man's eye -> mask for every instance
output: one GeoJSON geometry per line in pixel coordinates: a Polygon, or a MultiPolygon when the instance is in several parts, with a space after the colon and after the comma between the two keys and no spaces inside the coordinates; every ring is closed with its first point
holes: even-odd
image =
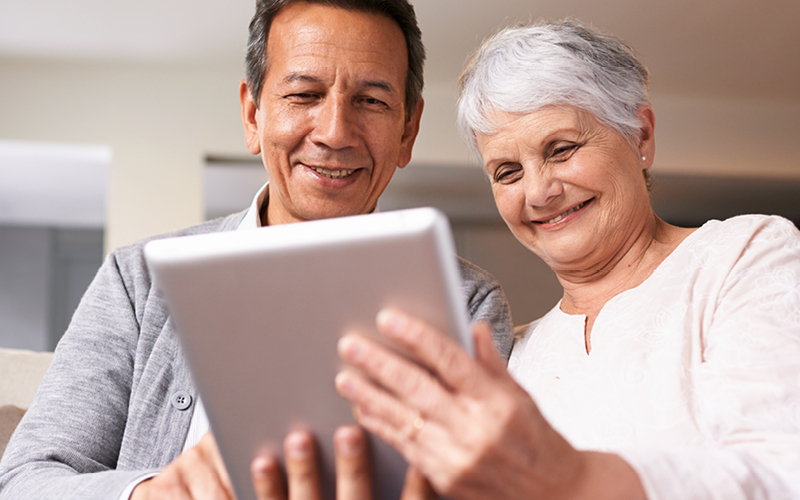
{"type": "Polygon", "coordinates": [[[299,92],[297,93],[290,94],[284,97],[291,101],[301,101],[301,102],[313,100],[318,96],[312,93],[304,92],[299,92]]]}
{"type": "Polygon", "coordinates": [[[362,103],[369,106],[386,106],[385,102],[379,99],[372,97],[363,97],[361,100],[362,103]]]}

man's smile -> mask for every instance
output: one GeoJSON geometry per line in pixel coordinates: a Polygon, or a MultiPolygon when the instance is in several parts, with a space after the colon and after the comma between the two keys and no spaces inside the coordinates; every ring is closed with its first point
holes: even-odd
{"type": "Polygon", "coordinates": [[[325,177],[334,179],[338,179],[347,177],[353,174],[357,169],[327,169],[320,167],[308,167],[310,168],[319,174],[325,177]]]}

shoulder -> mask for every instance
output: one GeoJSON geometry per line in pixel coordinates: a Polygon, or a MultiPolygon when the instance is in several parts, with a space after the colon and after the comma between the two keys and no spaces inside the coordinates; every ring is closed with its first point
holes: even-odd
{"type": "Polygon", "coordinates": [[[777,322],[784,322],[780,328],[796,331],[799,318],[797,312],[800,284],[800,232],[791,221],[778,216],[744,215],[721,221],[710,221],[694,234],[698,236],[686,250],[679,269],[675,269],[673,280],[686,280],[685,288],[691,291],[693,309],[706,312],[704,325],[709,328],[713,324],[725,324],[727,329],[739,329],[746,324],[749,336],[766,324],[776,328],[777,322]],[[732,320],[737,324],[730,326],[732,320]]]}
{"type": "Polygon", "coordinates": [[[698,232],[704,239],[716,242],[720,244],[730,243],[738,241],[744,242],[756,240],[772,240],[777,239],[790,240],[800,238],[800,232],[792,222],[782,217],[773,215],[750,214],[737,216],[722,221],[712,220],[703,225],[698,232]]]}
{"type": "Polygon", "coordinates": [[[480,308],[489,309],[507,309],[508,307],[505,295],[499,283],[490,273],[463,259],[458,257],[459,270],[461,275],[462,287],[462,292],[467,300],[469,310],[471,315],[475,315],[480,308]]]}
{"type": "Polygon", "coordinates": [[[493,330],[495,347],[503,359],[507,359],[513,343],[513,330],[510,309],[502,288],[495,278],[490,273],[459,257],[458,261],[462,282],[462,292],[466,299],[470,322],[485,321],[489,322],[493,330]]]}
{"type": "Polygon", "coordinates": [[[116,249],[108,255],[107,262],[111,261],[123,276],[136,277],[147,277],[143,249],[148,242],[159,239],[235,230],[244,215],[244,211],[175,231],[146,238],[125,246],[116,249]]]}
{"type": "Polygon", "coordinates": [[[149,237],[142,239],[116,249],[111,253],[121,260],[129,256],[134,256],[141,257],[141,253],[144,246],[150,241],[167,238],[234,230],[237,228],[245,212],[239,212],[230,215],[178,230],[149,237]]]}
{"type": "Polygon", "coordinates": [[[107,307],[108,303],[112,303],[119,307],[131,308],[141,314],[145,304],[152,302],[153,296],[152,281],[144,257],[143,249],[146,243],[153,240],[169,237],[215,232],[236,229],[239,220],[243,217],[243,212],[180,230],[144,239],[116,249],[107,256],[82,301],[100,307],[107,307]]]}
{"type": "Polygon", "coordinates": [[[460,257],[457,258],[462,281],[466,285],[477,290],[482,289],[492,289],[500,286],[496,279],[490,273],[460,257]]]}
{"type": "Polygon", "coordinates": [[[683,258],[688,258],[698,266],[709,266],[727,269],[760,256],[774,254],[792,254],[800,258],[800,232],[791,221],[779,216],[763,215],[740,215],[723,221],[713,220],[707,222],[690,236],[681,247],[680,254],[683,258]]]}

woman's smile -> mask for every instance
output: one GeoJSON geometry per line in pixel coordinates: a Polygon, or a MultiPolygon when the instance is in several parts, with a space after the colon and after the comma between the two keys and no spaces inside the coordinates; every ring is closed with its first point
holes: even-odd
{"type": "MultiPolygon", "coordinates": [[[[542,228],[547,229],[553,228],[555,224],[562,222],[569,216],[581,210],[595,199],[591,198],[572,207],[561,213],[556,216],[532,221],[534,223],[542,226],[542,228]]],[[[577,214],[574,216],[569,218],[565,223],[578,217],[581,214],[577,214]]],[[[557,226],[561,228],[561,225],[557,226]]]]}

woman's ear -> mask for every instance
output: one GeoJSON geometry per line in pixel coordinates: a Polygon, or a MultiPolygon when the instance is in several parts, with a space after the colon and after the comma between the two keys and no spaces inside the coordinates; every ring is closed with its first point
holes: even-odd
{"type": "Polygon", "coordinates": [[[655,152],[655,141],[654,137],[655,121],[655,115],[652,107],[648,105],[644,105],[639,108],[637,114],[640,124],[640,135],[638,147],[639,156],[643,159],[643,169],[649,169],[652,165],[655,152]]]}

